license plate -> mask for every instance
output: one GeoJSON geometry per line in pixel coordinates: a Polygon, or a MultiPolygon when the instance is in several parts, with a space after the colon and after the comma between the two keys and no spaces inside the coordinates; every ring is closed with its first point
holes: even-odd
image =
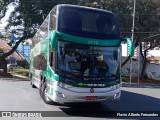
{"type": "Polygon", "coordinates": [[[97,96],[86,96],[86,100],[97,100],[97,96]]]}

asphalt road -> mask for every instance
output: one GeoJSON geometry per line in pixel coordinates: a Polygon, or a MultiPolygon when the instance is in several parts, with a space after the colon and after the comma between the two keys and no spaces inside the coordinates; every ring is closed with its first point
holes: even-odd
{"type": "MultiPolygon", "coordinates": [[[[53,120],[53,115],[55,120],[56,118],[62,120],[66,119],[71,120],[75,120],[82,117],[88,120],[91,119],[107,119],[105,118],[113,119],[128,119],[131,117],[126,117],[125,114],[132,113],[139,113],[137,114],[144,113],[155,113],[159,110],[159,117],[160,115],[160,88],[155,88],[147,86],[148,87],[122,87],[122,92],[121,101],[119,102],[105,101],[100,104],[94,104],[96,103],[88,104],[63,104],[49,105],[45,104],[41,98],[40,97],[38,89],[34,88],[31,88],[30,83],[29,81],[25,80],[20,80],[8,78],[0,78],[0,110],[1,112],[8,111],[17,111],[21,113],[25,111],[30,112],[32,111],[37,112],[45,111],[47,112],[42,112],[42,116],[44,117],[48,116],[48,119],[52,119],[53,120]],[[117,116],[112,116],[112,112],[113,114],[117,113],[117,116]],[[112,118],[109,117],[111,114],[112,118]],[[120,113],[125,113],[123,115],[120,113]],[[120,112],[119,117],[118,115],[120,112]],[[122,116],[120,117],[121,114],[122,116]]],[[[138,115],[135,115],[137,116],[132,118],[147,119],[158,119],[158,117],[138,117],[138,115]]]]}

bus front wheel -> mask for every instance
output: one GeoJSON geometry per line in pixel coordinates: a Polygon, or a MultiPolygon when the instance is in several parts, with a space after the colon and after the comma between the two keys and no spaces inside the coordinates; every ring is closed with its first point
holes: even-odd
{"type": "Polygon", "coordinates": [[[47,82],[43,82],[45,83],[41,86],[43,87],[39,89],[43,90],[40,92],[42,93],[40,93],[43,100],[46,104],[54,104],[54,103],[47,95],[47,88],[48,90],[47,86],[47,82]]]}

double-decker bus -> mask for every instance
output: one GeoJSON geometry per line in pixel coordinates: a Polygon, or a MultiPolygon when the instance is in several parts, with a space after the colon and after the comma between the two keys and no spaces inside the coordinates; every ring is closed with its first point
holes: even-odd
{"type": "Polygon", "coordinates": [[[57,102],[61,103],[80,102],[98,102],[103,101],[108,99],[116,101],[120,99],[121,93],[121,42],[125,41],[129,43],[129,53],[132,57],[134,53],[134,46],[131,39],[121,39],[120,34],[118,23],[116,16],[112,13],[104,10],[76,5],[61,4],[54,7],[44,21],[35,35],[32,42],[32,48],[30,56],[30,78],[32,87],[37,87],[41,96],[45,103],[50,104],[57,102]]]}

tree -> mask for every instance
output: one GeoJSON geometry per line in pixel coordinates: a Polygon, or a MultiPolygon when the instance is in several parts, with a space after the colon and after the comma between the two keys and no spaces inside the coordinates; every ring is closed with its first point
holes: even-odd
{"type": "Polygon", "coordinates": [[[137,3],[136,11],[135,28],[136,33],[140,33],[139,34],[135,34],[135,38],[139,43],[141,49],[140,50],[141,55],[143,60],[141,75],[141,79],[144,79],[145,72],[147,60],[147,54],[148,50],[152,49],[160,45],[159,40],[160,37],[156,35],[156,34],[160,32],[160,17],[159,13],[160,7],[160,1],[156,0],[138,0],[137,3]],[[145,43],[147,47],[144,47],[144,49],[142,49],[142,42],[144,45],[145,43]],[[145,33],[147,34],[144,34],[145,33]]]}
{"type": "Polygon", "coordinates": [[[4,17],[8,8],[6,7],[10,4],[14,2],[10,0],[1,0],[0,3],[0,12],[1,12],[0,16],[0,20],[4,17]]]}
{"type": "MultiPolygon", "coordinates": [[[[141,79],[145,78],[144,77],[146,66],[147,60],[146,55],[147,57],[147,51],[154,48],[155,47],[160,46],[159,37],[160,39],[160,37],[155,35],[155,34],[159,34],[160,30],[159,27],[160,29],[160,1],[158,0],[137,0],[136,5],[135,27],[134,41],[136,48],[139,44],[141,47],[141,49],[140,50],[143,61],[142,69],[141,74],[141,79]],[[142,50],[142,43],[147,44],[148,47],[144,48],[144,53],[142,50]],[[149,36],[154,36],[152,37],[149,36]],[[146,39],[143,38],[148,38],[146,39]]],[[[133,3],[135,1],[127,0],[109,0],[111,1],[103,0],[88,0],[86,4],[85,3],[83,0],[81,0],[81,3],[85,4],[85,5],[99,8],[108,10],[113,12],[117,15],[120,22],[120,28],[122,33],[122,37],[131,37],[132,23],[133,3]]],[[[128,56],[126,60],[126,61],[123,62],[122,65],[123,66],[127,63],[130,58],[130,56],[128,56]]]]}
{"type": "MultiPolygon", "coordinates": [[[[134,39],[135,47],[139,46],[140,44],[142,49],[142,43],[146,44],[149,46],[145,48],[144,49],[144,53],[141,48],[140,50],[143,61],[142,69],[141,74],[141,79],[145,78],[144,77],[146,66],[147,60],[146,55],[147,57],[147,51],[156,47],[160,45],[159,40],[159,36],[155,35],[158,34],[159,34],[160,30],[159,27],[160,29],[160,1],[158,0],[137,0],[136,5],[135,25],[135,30],[134,39]]],[[[121,32],[125,34],[122,34],[123,37],[129,37],[131,36],[132,24],[133,3],[133,1],[127,0],[118,0],[116,1],[111,1],[110,0],[111,4],[107,6],[109,7],[106,9],[110,10],[109,9],[113,12],[118,14],[118,17],[120,22],[121,32]]],[[[130,56],[128,56],[126,60],[126,61],[123,62],[122,65],[123,66],[127,63],[130,58],[130,56]]],[[[106,4],[109,4],[108,0],[106,4]]],[[[104,4],[106,3],[104,2],[103,2],[104,4]]],[[[103,5],[106,6],[108,5],[103,5]]]]}
{"type": "MultiPolygon", "coordinates": [[[[15,10],[10,18],[10,24],[7,26],[15,26],[19,25],[23,26],[23,28],[27,30],[36,32],[39,27],[42,23],[49,12],[55,5],[60,4],[76,4],[86,6],[99,8],[107,10],[115,13],[116,14],[120,24],[120,29],[122,33],[121,37],[131,37],[132,23],[133,4],[134,0],[73,0],[37,0],[35,1],[31,0],[25,1],[27,0],[17,0],[17,6],[15,10]]],[[[150,43],[154,42],[159,40],[157,38],[147,39],[143,39],[155,34],[155,32],[159,32],[160,24],[160,1],[158,0],[137,0],[136,5],[135,27],[134,42],[136,47],[144,42],[147,44],[149,42],[152,47],[146,48],[146,52],[151,48],[153,48],[153,44],[150,43]]],[[[146,53],[141,51],[141,53],[144,57],[143,56],[143,61],[146,61],[145,56],[146,58],[146,53]]],[[[126,61],[121,65],[123,66],[130,59],[130,55],[126,61]]],[[[143,62],[145,67],[145,62],[143,62]]],[[[142,74],[144,73],[143,71],[142,74]]]]}
{"type": "MultiPolygon", "coordinates": [[[[4,14],[5,13],[7,9],[7,5],[11,4],[9,2],[13,3],[12,5],[16,6],[15,7],[15,9],[11,14],[8,21],[9,23],[5,28],[5,29],[9,29],[14,26],[19,26],[24,29],[25,33],[28,32],[30,32],[30,34],[29,36],[23,35],[22,37],[9,52],[2,54],[2,56],[0,56],[0,60],[4,66],[4,73],[8,72],[7,71],[7,62],[5,59],[5,58],[13,53],[17,48],[20,43],[24,40],[28,38],[33,37],[34,34],[37,30],[49,12],[52,8],[54,6],[60,1],[56,0],[49,0],[51,1],[45,0],[34,1],[18,0],[9,0],[7,3],[6,0],[3,4],[3,9],[1,10],[4,14]]],[[[74,1],[68,0],[67,3],[74,4],[76,0],[74,1]]],[[[65,3],[65,1],[61,1],[61,3],[65,3]]],[[[2,16],[3,17],[6,15],[2,16]]]]}
{"type": "Polygon", "coordinates": [[[35,0],[37,1],[31,0],[19,0],[18,2],[17,0],[17,5],[15,10],[16,11],[12,12],[12,16],[10,17],[8,26],[6,26],[6,29],[8,29],[12,26],[14,26],[21,25],[25,30],[29,31],[33,31],[35,33],[40,26],[51,10],[55,5],[60,4],[77,4],[77,1],[79,0],[59,0],[35,0]]]}
{"type": "Polygon", "coordinates": [[[12,46],[12,48],[9,52],[1,54],[3,55],[1,57],[0,55],[0,60],[3,65],[3,70],[4,68],[3,72],[6,73],[7,73],[7,62],[5,58],[10,55],[14,53],[16,50],[19,44],[24,40],[30,38],[32,38],[34,34],[31,33],[29,34],[24,31],[24,32],[23,36],[19,39],[20,40],[16,42],[14,46],[13,48],[12,46]]]}
{"type": "MultiPolygon", "coordinates": [[[[0,12],[1,12],[0,16],[0,20],[4,17],[5,17],[8,7],[8,6],[12,4],[13,6],[14,4],[14,0],[1,0],[0,3],[0,12]]],[[[5,58],[2,56],[4,55],[3,53],[1,57],[0,55],[0,61],[3,65],[4,64],[5,67],[7,67],[7,64],[5,58]]],[[[4,72],[6,72],[5,69],[4,72]]]]}

